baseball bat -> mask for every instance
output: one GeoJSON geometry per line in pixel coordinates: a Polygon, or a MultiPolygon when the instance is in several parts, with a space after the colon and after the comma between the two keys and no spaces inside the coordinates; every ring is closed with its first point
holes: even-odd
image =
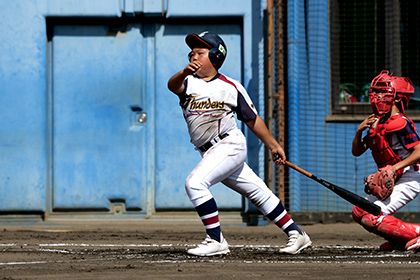
{"type": "MultiPolygon", "coordinates": [[[[377,205],[370,202],[364,198],[346,189],[342,188],[322,179],[303,169],[287,161],[286,161],[285,165],[299,172],[313,180],[321,184],[352,204],[359,207],[364,210],[376,216],[381,214],[381,208],[377,205]]],[[[278,159],[279,155],[277,154],[272,157],[274,161],[278,159]]]]}

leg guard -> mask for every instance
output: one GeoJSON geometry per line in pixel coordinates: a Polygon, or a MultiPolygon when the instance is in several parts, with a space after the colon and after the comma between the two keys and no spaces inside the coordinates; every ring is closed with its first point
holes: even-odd
{"type": "Polygon", "coordinates": [[[369,214],[369,213],[360,208],[356,206],[353,207],[352,216],[353,220],[360,224],[361,219],[364,215],[369,214]]]}
{"type": "Polygon", "coordinates": [[[352,215],[354,220],[359,223],[367,230],[384,238],[394,244],[397,244],[405,247],[406,243],[420,235],[420,225],[409,223],[405,223],[398,219],[392,216],[375,216],[355,206],[353,209],[352,215]]]}
{"type": "MultiPolygon", "coordinates": [[[[387,215],[377,224],[376,228],[373,232],[379,235],[392,242],[393,241],[401,246],[405,246],[407,242],[413,239],[419,235],[419,226],[417,225],[402,222],[402,221],[392,216],[387,215]]],[[[362,223],[365,221],[362,217],[362,223]]]]}

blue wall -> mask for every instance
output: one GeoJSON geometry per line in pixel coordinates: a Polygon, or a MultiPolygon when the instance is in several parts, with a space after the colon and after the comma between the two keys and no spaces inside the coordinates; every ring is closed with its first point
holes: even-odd
{"type": "Polygon", "coordinates": [[[0,119],[0,161],[1,171],[0,188],[2,196],[1,210],[25,210],[42,211],[46,210],[47,154],[47,114],[46,110],[47,102],[47,90],[45,18],[37,12],[39,5],[33,1],[0,1],[0,24],[1,28],[0,53],[0,104],[1,108],[0,119]]]}
{"type": "MultiPolygon", "coordinates": [[[[221,34],[228,44],[228,57],[220,72],[242,82],[250,94],[260,114],[264,116],[264,41],[263,12],[266,8],[266,1],[236,0],[229,1],[149,0],[61,0],[0,0],[0,190],[3,199],[0,208],[1,213],[36,213],[52,217],[81,217],[76,213],[98,217],[146,217],[159,210],[192,209],[184,189],[184,180],[201,158],[189,142],[187,131],[176,96],[167,90],[166,83],[170,76],[185,66],[188,49],[183,40],[187,33],[209,29],[221,34]],[[147,116],[147,122],[137,122],[142,113],[147,116]]],[[[289,161],[324,179],[363,195],[362,178],[376,169],[369,153],[355,159],[350,152],[351,142],[358,123],[343,123],[325,122],[330,113],[328,0],[288,0],[287,5],[287,137],[285,147],[289,161]]],[[[287,174],[291,211],[349,212],[352,206],[320,185],[291,169],[287,174]]],[[[245,128],[249,146],[248,163],[260,176],[264,178],[264,146],[245,128]]],[[[247,209],[240,196],[220,184],[213,187],[212,191],[222,209],[247,209]]],[[[409,211],[419,207],[413,202],[403,210],[409,211]]]]}
{"type": "MultiPolygon", "coordinates": [[[[328,1],[320,0],[287,0],[288,62],[288,90],[288,125],[286,129],[288,133],[288,156],[290,161],[317,176],[337,185],[348,189],[360,195],[365,197],[363,178],[377,170],[376,166],[369,151],[357,158],[351,156],[351,147],[353,138],[357,128],[361,121],[347,122],[326,122],[330,115],[331,97],[330,86],[329,58],[328,1]]],[[[294,171],[290,171],[288,180],[290,189],[290,210],[296,212],[350,212],[353,206],[322,186],[294,171]]],[[[401,212],[413,211],[418,212],[420,201],[414,200],[404,207],[401,212]]]]}
{"type": "MultiPolygon", "coordinates": [[[[0,207],[1,213],[18,213],[25,211],[51,217],[87,215],[91,217],[146,217],[159,210],[192,208],[184,189],[184,180],[201,158],[189,141],[187,130],[177,98],[165,88],[168,78],[186,65],[188,49],[184,41],[186,34],[206,30],[216,31],[224,38],[228,46],[228,57],[221,71],[225,74],[242,82],[248,90],[258,109],[264,99],[262,50],[264,1],[216,1],[209,4],[205,1],[182,1],[98,0],[94,1],[72,0],[55,1],[43,0],[22,0],[12,1],[0,0],[0,92],[0,191],[4,199],[0,207]],[[137,120],[143,114],[148,118],[143,124],[137,120]]],[[[240,209],[244,207],[242,197],[218,183],[211,189],[222,209],[240,209]]],[[[263,146],[250,134],[249,158],[251,167],[262,174],[264,161],[257,156],[263,152],[263,146]]]]}

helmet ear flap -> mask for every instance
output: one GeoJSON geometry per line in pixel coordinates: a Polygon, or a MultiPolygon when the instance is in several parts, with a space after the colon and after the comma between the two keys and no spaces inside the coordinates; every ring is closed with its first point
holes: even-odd
{"type": "Polygon", "coordinates": [[[222,65],[225,59],[225,57],[223,53],[217,48],[213,48],[209,50],[209,58],[212,63],[215,64],[216,68],[219,69],[222,65]]]}

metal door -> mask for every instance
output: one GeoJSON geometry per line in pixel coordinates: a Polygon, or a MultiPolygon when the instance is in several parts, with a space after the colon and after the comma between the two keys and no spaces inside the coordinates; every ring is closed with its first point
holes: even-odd
{"type": "Polygon", "coordinates": [[[90,211],[111,212],[116,209],[121,213],[142,213],[146,212],[147,156],[146,128],[148,124],[146,99],[144,91],[144,41],[141,24],[131,24],[120,30],[111,30],[108,25],[54,25],[50,53],[52,77],[51,75],[51,134],[52,141],[51,162],[52,174],[51,205],[52,211],[90,211]]]}

